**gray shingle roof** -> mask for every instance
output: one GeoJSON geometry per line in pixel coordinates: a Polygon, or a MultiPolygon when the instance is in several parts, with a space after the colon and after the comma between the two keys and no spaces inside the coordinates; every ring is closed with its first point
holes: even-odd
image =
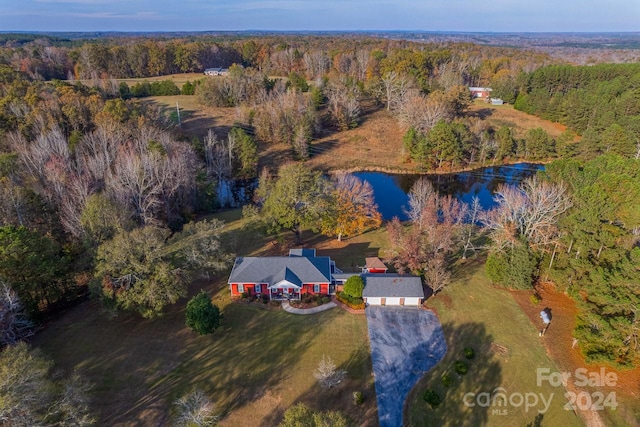
{"type": "Polygon", "coordinates": [[[424,293],[420,277],[414,276],[404,276],[392,274],[368,274],[363,276],[365,283],[365,287],[363,291],[363,297],[417,297],[424,298],[424,293]]]}
{"type": "Polygon", "coordinates": [[[294,256],[292,257],[237,257],[228,281],[230,283],[267,283],[271,285],[285,279],[298,286],[304,283],[331,283],[330,257],[308,257],[294,256]]]}
{"type": "Polygon", "coordinates": [[[295,256],[312,257],[316,257],[316,250],[313,248],[294,248],[289,250],[289,256],[295,256]]]}

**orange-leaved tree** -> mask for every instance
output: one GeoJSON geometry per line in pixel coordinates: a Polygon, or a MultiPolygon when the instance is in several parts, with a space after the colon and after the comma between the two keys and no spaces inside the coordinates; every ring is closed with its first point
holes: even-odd
{"type": "Polygon", "coordinates": [[[337,237],[339,241],[344,237],[360,234],[371,228],[378,228],[381,224],[381,217],[374,200],[372,187],[368,182],[362,180],[351,174],[341,173],[334,175],[334,186],[331,207],[324,216],[322,223],[322,233],[328,235],[337,237]]]}

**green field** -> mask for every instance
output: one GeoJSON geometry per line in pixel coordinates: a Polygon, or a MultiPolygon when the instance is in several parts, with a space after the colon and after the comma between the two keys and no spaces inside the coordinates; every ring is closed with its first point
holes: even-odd
{"type": "Polygon", "coordinates": [[[537,384],[537,368],[549,368],[551,372],[560,371],[547,355],[538,336],[538,331],[522,311],[508,291],[493,287],[486,278],[482,262],[471,259],[457,266],[456,280],[439,295],[429,301],[428,305],[436,310],[442,324],[448,347],[447,355],[414,389],[408,399],[405,408],[405,423],[409,426],[458,426],[464,419],[464,425],[523,426],[537,422],[542,424],[531,424],[569,427],[582,425],[582,421],[571,411],[564,410],[564,389],[560,387],[551,387],[547,381],[537,384]],[[442,398],[442,403],[433,410],[421,397],[426,389],[435,390],[442,398]],[[468,374],[461,376],[454,371],[454,363],[460,360],[468,363],[468,374]],[[505,406],[503,399],[493,400],[495,390],[501,387],[509,400],[505,406]],[[475,357],[469,361],[464,355],[465,346],[475,350],[475,357]],[[453,381],[447,388],[441,378],[446,372],[453,381]],[[521,396],[530,402],[529,408],[519,400],[521,396]],[[542,399],[551,402],[547,411],[543,413],[545,405],[542,399]],[[466,393],[472,393],[466,399],[473,407],[464,404],[466,393]],[[491,403],[486,404],[488,395],[491,403]]]}

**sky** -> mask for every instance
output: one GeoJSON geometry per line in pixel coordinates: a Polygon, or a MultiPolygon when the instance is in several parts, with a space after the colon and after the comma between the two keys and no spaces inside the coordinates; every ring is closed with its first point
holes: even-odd
{"type": "Polygon", "coordinates": [[[260,30],[292,31],[299,30],[398,30],[492,32],[619,32],[640,31],[640,0],[218,0],[0,0],[0,31],[193,31],[260,30]]]}

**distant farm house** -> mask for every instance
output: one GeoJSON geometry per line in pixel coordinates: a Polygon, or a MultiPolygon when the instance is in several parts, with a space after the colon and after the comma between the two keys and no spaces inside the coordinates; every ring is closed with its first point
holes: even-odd
{"type": "Polygon", "coordinates": [[[228,68],[216,67],[214,68],[209,68],[205,69],[204,73],[205,75],[214,76],[226,76],[229,72],[228,68]]]}
{"type": "Polygon", "coordinates": [[[485,99],[490,97],[490,92],[491,94],[492,89],[487,87],[469,87],[469,89],[471,93],[472,98],[480,98],[485,99]]]}

